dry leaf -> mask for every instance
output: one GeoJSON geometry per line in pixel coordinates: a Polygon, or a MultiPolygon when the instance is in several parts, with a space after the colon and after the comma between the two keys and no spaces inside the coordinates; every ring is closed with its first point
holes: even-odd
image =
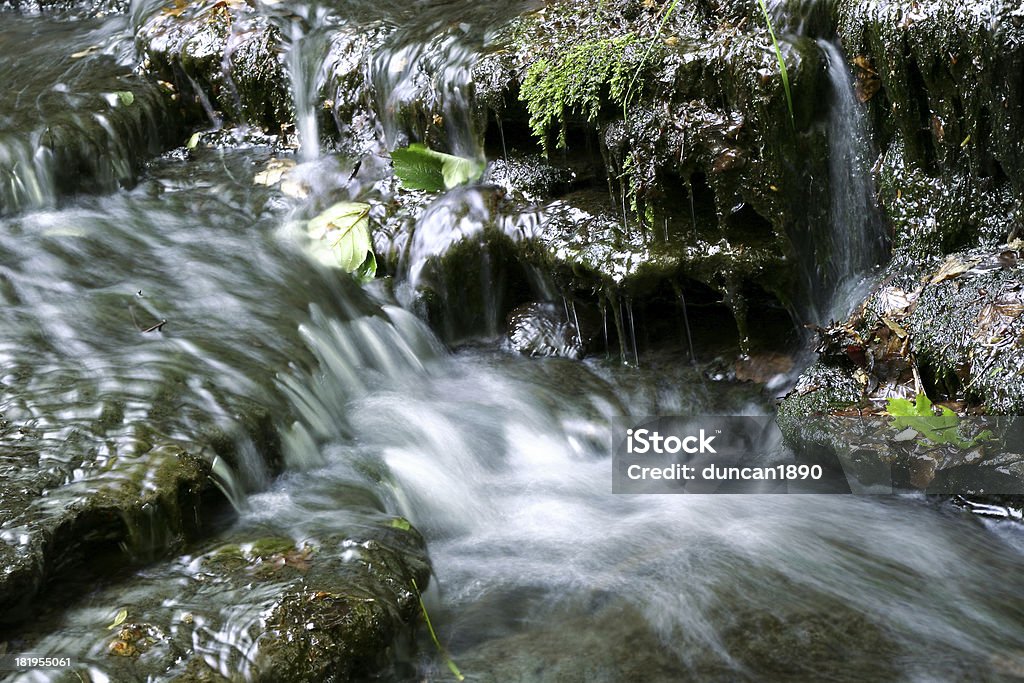
{"type": "Polygon", "coordinates": [[[950,256],[938,271],[929,278],[928,282],[931,284],[937,284],[946,280],[954,278],[966,272],[976,265],[980,261],[976,259],[968,262],[961,261],[954,256],[950,256]]]}
{"type": "Polygon", "coordinates": [[[84,50],[77,52],[73,53],[71,56],[72,59],[79,59],[92,54],[100,49],[100,47],[95,45],[89,47],[84,50]]]}
{"type": "Polygon", "coordinates": [[[907,331],[901,326],[899,324],[888,318],[883,316],[881,319],[891,331],[896,334],[898,338],[903,339],[908,337],[907,331]]]}
{"type": "Polygon", "coordinates": [[[276,185],[282,181],[288,171],[295,167],[296,163],[293,159],[282,159],[272,158],[267,164],[264,170],[256,174],[253,180],[254,184],[268,186],[268,187],[276,185]]]}

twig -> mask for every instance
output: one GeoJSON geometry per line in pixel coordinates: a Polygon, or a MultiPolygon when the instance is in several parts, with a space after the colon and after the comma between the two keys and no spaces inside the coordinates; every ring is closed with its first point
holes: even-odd
{"type": "Polygon", "coordinates": [[[162,319],[155,324],[143,329],[136,318],[133,305],[129,305],[128,309],[135,327],[142,333],[147,333],[155,331],[162,331],[162,327],[167,324],[167,319],[162,319]]]}

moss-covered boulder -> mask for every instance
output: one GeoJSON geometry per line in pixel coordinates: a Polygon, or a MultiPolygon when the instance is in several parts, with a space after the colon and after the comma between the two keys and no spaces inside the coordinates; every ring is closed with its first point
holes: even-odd
{"type": "Polygon", "coordinates": [[[1022,245],[1018,242],[998,250],[976,249],[930,260],[913,269],[894,263],[888,276],[849,320],[821,332],[820,361],[804,375],[795,392],[783,404],[783,414],[821,414],[854,406],[880,412],[889,398],[912,398],[923,392],[934,400],[980,409],[994,415],[1016,415],[1024,412],[1024,302],[1020,293],[1024,286],[1024,272],[1018,262],[1022,245]]]}
{"type": "MultiPolygon", "coordinates": [[[[245,669],[254,680],[337,681],[358,680],[388,668],[397,638],[407,634],[420,614],[419,590],[425,590],[431,573],[422,537],[404,519],[382,519],[362,529],[361,535],[336,535],[313,542],[297,542],[286,536],[261,538],[253,541],[220,546],[199,558],[199,569],[186,584],[187,601],[199,608],[191,613],[191,623],[183,624],[181,617],[158,609],[178,624],[178,641],[186,645],[191,638],[180,630],[183,626],[201,640],[205,639],[196,621],[206,626],[221,622],[233,629],[240,629],[252,645],[247,653],[233,653],[219,662],[218,673],[227,681],[235,670],[245,669]],[[204,597],[219,589],[238,596],[246,584],[256,584],[245,611],[251,621],[229,624],[226,620],[241,606],[214,599],[207,608],[200,607],[204,597]]],[[[210,659],[195,651],[173,680],[192,680],[194,671],[210,668],[210,659]]]]}
{"type": "Polygon", "coordinates": [[[963,408],[974,407],[993,415],[1020,415],[1024,408],[1024,324],[1021,320],[1024,304],[1019,297],[1024,275],[1019,264],[1020,242],[997,250],[977,249],[931,260],[912,270],[894,263],[888,276],[846,323],[821,331],[820,360],[803,378],[794,393],[783,402],[783,414],[819,414],[856,407],[876,411],[884,409],[889,397],[911,398],[923,392],[936,400],[952,402],[963,408]]]}
{"type": "Polygon", "coordinates": [[[175,373],[152,383],[141,408],[138,396],[101,392],[85,378],[75,377],[80,392],[69,396],[61,383],[51,383],[47,372],[31,371],[21,358],[0,386],[0,511],[0,622],[12,627],[53,606],[69,585],[90,578],[99,580],[113,568],[138,566],[179,552],[202,537],[215,523],[231,514],[227,496],[250,484],[243,473],[253,472],[259,458],[269,473],[280,467],[280,447],[272,415],[254,401],[229,396],[224,407],[236,419],[219,421],[196,409],[188,378],[175,373]]]}
{"type": "Polygon", "coordinates": [[[695,3],[679,3],[670,14],[656,3],[604,2],[598,11],[562,2],[516,20],[506,30],[506,48],[481,60],[474,70],[479,105],[501,122],[502,136],[524,146],[523,134],[532,137],[554,167],[596,167],[602,170],[551,206],[540,235],[557,264],[596,283],[634,296],[672,278],[689,278],[719,291],[743,325],[743,283],[753,283],[787,304],[799,305],[807,300],[792,266],[798,260],[793,240],[805,240],[826,214],[816,215],[807,196],[810,177],[826,178],[824,139],[813,123],[823,114],[813,94],[826,87],[820,50],[811,40],[782,45],[793,96],[793,119],[765,20],[695,3]]]}
{"type": "Polygon", "coordinates": [[[63,463],[42,443],[22,433],[14,448],[7,438],[0,464],[5,476],[0,488],[0,557],[4,561],[0,581],[0,618],[9,625],[29,617],[44,588],[65,581],[83,570],[99,572],[106,562],[138,562],[151,560],[200,536],[202,523],[217,509],[220,498],[208,461],[174,443],[165,443],[91,463],[82,435],[69,433],[65,454],[72,456],[63,463]],[[66,451],[78,451],[78,458],[66,451]]]}
{"type": "Polygon", "coordinates": [[[803,374],[793,392],[780,404],[779,423],[791,444],[800,449],[811,442],[835,451],[849,474],[864,486],[901,487],[944,493],[998,493],[1018,495],[1024,492],[1024,467],[1014,423],[989,417],[1024,415],[1024,271],[1019,263],[1022,245],[1019,241],[995,250],[980,248],[928,260],[914,269],[894,262],[887,276],[849,321],[821,331],[820,360],[803,374]],[[924,404],[921,415],[943,423],[899,435],[905,426],[891,420],[894,399],[924,404]],[[932,403],[946,415],[941,418],[932,403]]]}

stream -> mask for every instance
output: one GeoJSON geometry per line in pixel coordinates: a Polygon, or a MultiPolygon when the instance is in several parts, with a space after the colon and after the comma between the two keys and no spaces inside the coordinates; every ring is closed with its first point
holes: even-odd
{"type": "MultiPolygon", "coordinates": [[[[132,529],[142,568],[109,567],[108,575],[66,588],[3,639],[22,639],[36,651],[74,657],[92,681],[170,680],[110,662],[107,625],[117,606],[130,604],[154,623],[178,623],[187,612],[192,629],[168,632],[171,656],[189,648],[222,675],[251,678],[252,629],[272,597],[257,584],[241,592],[202,586],[200,556],[249,534],[285,536],[346,558],[325,539],[399,515],[423,533],[434,574],[423,599],[439,639],[468,681],[1006,681],[1024,678],[1024,530],[1014,521],[981,518],[925,496],[775,495],[612,495],[612,418],[657,415],[773,415],[775,400],[750,383],[714,378],[676,349],[651,352],[635,368],[599,354],[582,361],[520,357],[489,334],[448,346],[418,318],[403,285],[379,280],[363,286],[311,261],[296,225],[339,186],[350,199],[377,195],[388,170],[308,143],[319,134],[302,93],[313,93],[324,55],[316,34],[331,22],[385,18],[401,28],[378,66],[379,90],[398,102],[416,59],[449,59],[442,92],[452,116],[466,121],[452,147],[464,156],[482,155],[463,99],[469,63],[494,15],[439,0],[413,12],[404,2],[365,3],[275,19],[292,28],[300,166],[311,196],[295,198],[252,181],[282,149],[267,140],[170,152],[149,162],[137,183],[125,180],[140,148],[111,146],[98,186],[60,195],[59,165],[38,156],[36,117],[61,107],[73,113],[119,96],[132,59],[124,18],[67,20],[0,15],[0,195],[17,209],[0,218],[0,414],[22,430],[0,429],[4,476],[34,487],[40,473],[7,466],[25,448],[47,453],[39,466],[62,484],[39,501],[46,510],[71,506],[126,474],[123,464],[142,442],[186,443],[222,429],[234,441],[235,464],[211,452],[219,488],[238,511],[169,557],[160,525],[132,529]],[[253,405],[268,413],[283,462],[269,463],[256,438],[240,426],[253,405]],[[466,41],[427,38],[461,20],[466,41]],[[102,41],[110,47],[70,59],[102,41]]],[[[840,291],[821,307],[842,310],[882,253],[878,239],[834,243],[846,270],[822,275],[840,291]]],[[[423,627],[414,647],[396,650],[385,680],[456,680],[423,627]]],[[[444,222],[446,202],[475,200],[464,188],[431,200],[428,251],[464,226],[444,222]]],[[[709,324],[693,329],[702,362],[736,350],[736,340],[709,324]]],[[[870,188],[851,183],[832,215],[837,222],[859,216],[870,188]]],[[[833,153],[836,177],[865,161],[845,148],[833,153]]],[[[76,680],[75,676],[40,670],[10,680],[76,680]]],[[[156,112],[139,118],[140,140],[159,126],[156,112]]],[[[836,112],[850,118],[857,101],[836,95],[836,112]]],[[[84,137],[94,127],[71,116],[67,125],[84,137]]],[[[530,226],[544,215],[527,212],[510,223],[530,226]]],[[[821,41],[830,64],[842,57],[833,44],[821,41]]],[[[386,121],[381,135],[393,147],[398,134],[386,121]]],[[[1,538],[13,544],[19,529],[3,528],[1,538]]],[[[503,2],[509,17],[524,7],[503,2]]],[[[844,128],[831,120],[833,143],[844,128]]]]}

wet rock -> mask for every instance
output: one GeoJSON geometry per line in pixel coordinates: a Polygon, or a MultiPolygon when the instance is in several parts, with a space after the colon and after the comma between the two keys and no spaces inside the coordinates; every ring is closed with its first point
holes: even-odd
{"type": "Polygon", "coordinates": [[[859,449],[894,469],[893,480],[897,485],[937,492],[1017,493],[1022,487],[1019,447],[1003,439],[1011,425],[973,416],[1019,415],[1024,408],[1024,296],[1024,273],[1019,266],[1020,244],[995,249],[975,249],[924,262],[914,271],[898,263],[850,320],[821,331],[820,361],[803,375],[795,391],[780,404],[779,423],[795,445],[805,440],[827,443],[854,463],[859,449]],[[922,441],[912,432],[903,438],[888,431],[891,420],[884,417],[875,428],[865,430],[865,419],[876,421],[890,409],[892,399],[914,399],[921,394],[960,417],[957,438],[922,441]],[[806,421],[807,415],[834,415],[836,420],[806,421]],[[996,435],[990,444],[976,436],[987,430],[996,435]]]}
{"type": "MultiPolygon", "coordinates": [[[[315,38],[326,44],[326,78],[317,96],[320,122],[328,112],[342,148],[364,151],[420,139],[442,150],[466,145],[466,136],[480,136],[494,114],[504,150],[486,176],[520,202],[542,203],[583,185],[590,197],[567,198],[565,207],[548,205],[540,242],[523,243],[514,259],[577,274],[575,288],[593,291],[611,286],[631,295],[679,275],[719,289],[745,328],[744,289],[750,282],[789,305],[802,298],[792,267],[775,267],[795,260],[794,240],[804,239],[815,219],[806,208],[824,206],[806,195],[817,185],[808,179],[827,177],[821,128],[813,124],[822,114],[813,93],[823,85],[820,52],[811,40],[785,48],[798,106],[793,130],[777,124],[790,116],[765,28],[725,10],[681,6],[659,34],[657,12],[641,3],[611,2],[598,15],[565,5],[522,17],[497,30],[489,40],[508,49],[490,50],[481,60],[465,59],[466,41],[434,22],[414,43],[404,33],[358,17],[346,25],[323,21],[315,38]],[[537,150],[572,142],[568,157],[557,164],[540,159],[537,150]],[[463,104],[477,113],[467,122],[455,115],[463,104]],[[612,190],[597,212],[593,195],[612,190]],[[468,88],[476,99],[454,102],[468,88]],[[533,142],[521,139],[524,126],[533,131],[533,142]],[[792,157],[811,160],[803,167],[788,162],[792,157]],[[380,68],[391,58],[387,74],[380,68]]],[[[224,101],[233,61],[227,46],[243,25],[266,37],[267,45],[283,43],[265,24],[252,24],[246,5],[191,9],[151,17],[140,37],[150,54],[151,68],[206,97],[217,114],[234,120],[242,109],[224,101]],[[192,42],[206,47],[191,57],[192,42]]],[[[385,226],[389,244],[377,244],[384,262],[393,264],[404,258],[400,235],[411,231],[385,226]]],[[[277,66],[254,78],[267,93],[284,89],[277,66]]],[[[410,212],[420,212],[422,203],[413,197],[410,212]]],[[[277,121],[292,120],[278,108],[277,121]]]]}
{"type": "Polygon", "coordinates": [[[807,207],[823,205],[800,196],[810,177],[828,177],[812,121],[822,113],[809,94],[822,86],[821,54],[811,40],[787,46],[786,56],[799,116],[791,130],[778,122],[790,120],[773,53],[765,49],[763,19],[758,24],[716,8],[680,4],[659,33],[659,7],[613,1],[594,14],[566,4],[549,7],[542,13],[525,15],[504,31],[512,49],[487,56],[476,65],[479,96],[508,129],[522,128],[524,116],[537,144],[549,153],[580,154],[588,147],[604,171],[597,188],[582,190],[549,207],[541,237],[554,261],[582,277],[632,293],[673,278],[689,278],[718,289],[736,313],[739,328],[746,327],[741,290],[751,282],[788,304],[802,300],[792,266],[777,266],[798,261],[792,240],[806,239],[815,218],[807,207]],[[787,160],[803,158],[809,163],[798,168],[787,160]]]}
{"type": "Polygon", "coordinates": [[[720,294],[722,302],[732,311],[743,347],[748,339],[746,287],[752,284],[782,301],[789,301],[797,287],[785,247],[762,222],[742,209],[731,216],[724,234],[713,222],[704,222],[705,215],[683,222],[666,218],[661,225],[647,226],[623,221],[601,192],[587,190],[572,193],[544,207],[538,241],[545,247],[540,252],[548,270],[570,291],[602,290],[610,301],[623,296],[640,300],[667,283],[678,290],[678,282],[695,281],[720,294]]]}
{"type": "Polygon", "coordinates": [[[422,538],[403,519],[394,524],[380,524],[357,537],[330,537],[315,546],[294,543],[285,538],[219,548],[204,563],[203,583],[224,584],[230,588],[254,581],[274,588],[268,606],[263,609],[259,623],[248,626],[256,648],[250,654],[254,674],[265,680],[319,681],[324,680],[353,680],[388,666],[387,655],[398,635],[417,619],[420,614],[417,588],[425,591],[430,571],[422,538]]]}
{"type": "MultiPolygon", "coordinates": [[[[134,73],[111,56],[100,52],[88,30],[96,27],[92,21],[61,22],[35,18],[30,29],[38,38],[21,53],[0,55],[0,69],[10,76],[0,98],[0,124],[0,214],[53,205],[63,197],[82,192],[105,192],[134,184],[143,162],[161,151],[182,132],[178,109],[167,89],[134,73]]],[[[0,31],[0,43],[9,39],[18,40],[29,30],[23,18],[9,15],[0,31]]]]}
{"type": "Polygon", "coordinates": [[[278,132],[294,118],[288,81],[280,53],[281,34],[266,17],[261,16],[250,6],[243,3],[191,3],[155,11],[140,29],[136,37],[144,52],[147,71],[164,81],[173,84],[177,92],[191,102],[193,113],[205,113],[216,126],[227,120],[261,126],[271,132],[278,132]]]}
{"type": "Polygon", "coordinates": [[[803,397],[820,390],[809,373],[793,398],[809,411],[854,405],[880,410],[889,398],[909,398],[923,392],[936,401],[959,402],[998,415],[1020,414],[1024,407],[1024,379],[1019,370],[1024,366],[1022,274],[1019,243],[995,250],[977,249],[931,260],[914,271],[895,263],[890,273],[849,321],[822,332],[820,365],[849,376],[848,389],[818,404],[803,397]]]}
{"type": "Polygon", "coordinates": [[[266,523],[239,526],[194,555],[186,555],[116,583],[96,588],[88,605],[67,605],[62,634],[36,634],[33,621],[22,629],[23,646],[48,647],[58,640],[84,673],[102,674],[114,681],[152,677],[164,680],[195,681],[257,680],[274,681],[368,680],[395,670],[397,654],[408,648],[412,630],[420,619],[419,590],[425,590],[431,576],[424,541],[406,520],[377,513],[357,514],[346,512],[352,522],[318,537],[297,539],[266,523]]]}
{"type": "Polygon", "coordinates": [[[846,409],[858,403],[863,396],[864,382],[854,378],[855,367],[842,361],[830,360],[817,362],[802,373],[795,388],[780,404],[778,416],[779,423],[785,433],[790,425],[798,425],[799,421],[809,415],[819,415],[846,409]]]}
{"type": "Polygon", "coordinates": [[[210,418],[211,406],[204,403],[204,412],[195,412],[189,379],[176,373],[153,385],[142,410],[133,398],[94,394],[95,388],[79,377],[79,393],[69,396],[60,384],[53,385],[19,365],[18,377],[6,376],[0,387],[0,403],[4,408],[4,426],[0,431],[0,619],[7,627],[25,621],[36,611],[48,609],[71,585],[101,578],[112,567],[132,567],[162,558],[200,539],[211,527],[230,515],[226,494],[232,490],[280,468],[280,445],[272,416],[263,407],[239,397],[219,397],[235,419],[218,422],[210,418]],[[263,460],[265,472],[257,473],[254,460],[263,460]]]}
{"type": "Polygon", "coordinates": [[[32,446],[8,441],[6,453],[0,461],[6,475],[0,489],[0,552],[4,568],[0,578],[0,613],[4,622],[13,624],[27,617],[40,591],[51,582],[65,580],[88,563],[95,570],[102,557],[117,558],[129,562],[147,561],[200,534],[199,522],[210,514],[219,498],[208,461],[172,445],[149,447],[107,463],[106,468],[86,474],[87,451],[69,459],[65,471],[46,450],[33,452],[32,446]],[[76,472],[70,469],[76,465],[83,468],[76,472]]]}
{"type": "Polygon", "coordinates": [[[1,0],[0,5],[0,10],[7,10],[29,15],[44,14],[68,17],[99,17],[116,14],[124,14],[130,5],[126,0],[1,0]]]}
{"type": "Polygon", "coordinates": [[[448,18],[427,7],[414,16],[390,6],[371,10],[350,5],[344,17],[315,8],[283,8],[262,12],[245,3],[198,3],[163,9],[148,17],[137,37],[147,57],[146,70],[174,84],[218,126],[223,122],[257,125],[268,131],[294,133],[296,126],[294,92],[301,89],[300,108],[309,107],[321,138],[352,154],[379,153],[417,141],[464,154],[469,150],[457,149],[476,126],[476,119],[461,102],[450,102],[468,95],[469,83],[449,83],[454,73],[468,67],[472,48],[490,22],[501,21],[501,12],[481,12],[471,23],[481,31],[465,29],[470,23],[453,26],[448,18]],[[293,47],[303,54],[289,55],[293,47]]]}
{"type": "Polygon", "coordinates": [[[542,155],[518,155],[497,159],[490,163],[481,182],[498,185],[510,194],[516,193],[527,201],[535,201],[539,199],[555,197],[568,191],[577,174],[568,168],[554,166],[541,156],[542,155]]]}
{"type": "Polygon", "coordinates": [[[1001,74],[1018,71],[1024,63],[1024,35],[1016,4],[999,1],[954,3],[942,0],[916,6],[845,2],[838,5],[838,28],[861,81],[869,80],[876,93],[867,98],[882,154],[875,169],[880,201],[892,225],[894,260],[913,269],[920,261],[978,247],[992,249],[1017,232],[1021,219],[1019,200],[1024,184],[1024,159],[1016,142],[1024,125],[1019,104],[1024,96],[1019,83],[1005,80],[1001,74]]]}

